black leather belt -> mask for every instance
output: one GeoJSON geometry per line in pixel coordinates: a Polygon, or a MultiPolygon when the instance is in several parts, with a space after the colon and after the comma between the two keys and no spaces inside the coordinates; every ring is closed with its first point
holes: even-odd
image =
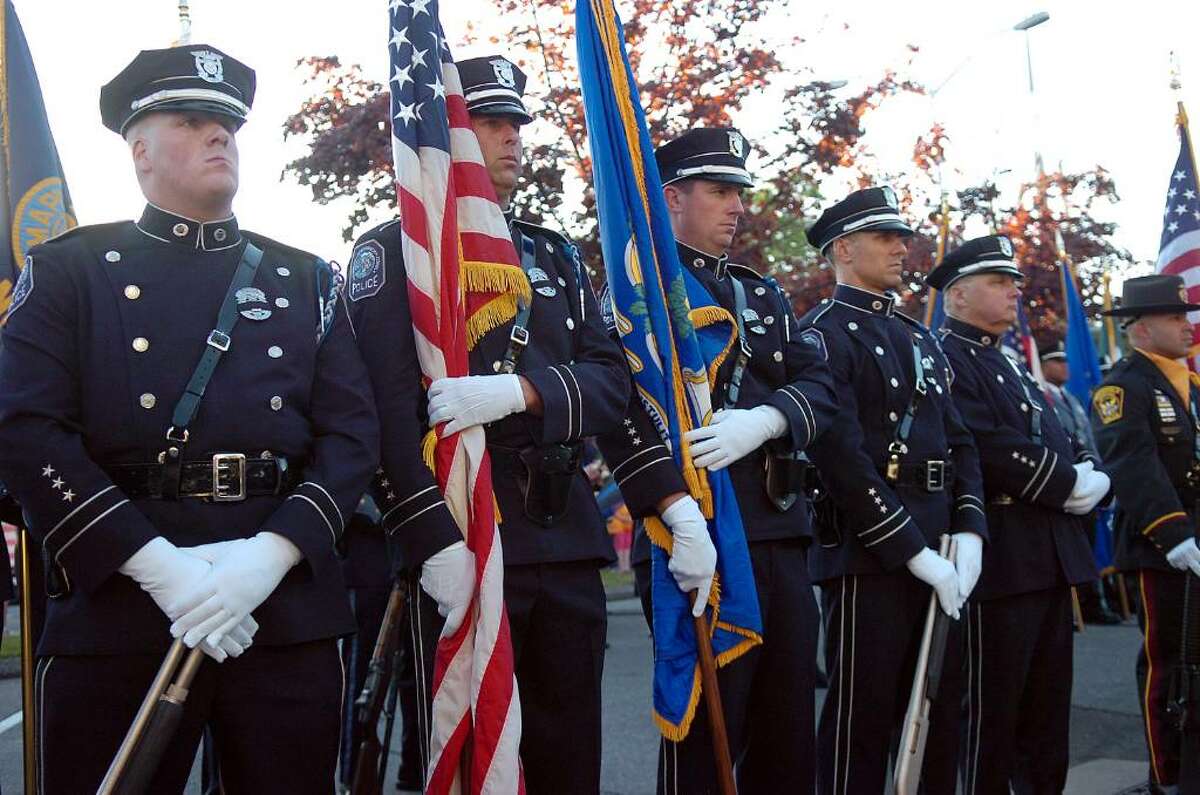
{"type": "Polygon", "coordinates": [[[900,464],[897,477],[888,481],[892,482],[918,486],[929,492],[940,492],[945,490],[947,484],[953,480],[955,471],[953,462],[941,460],[929,460],[929,461],[900,464]]]}
{"type": "MultiPolygon", "coordinates": [[[[184,462],[181,466],[179,497],[210,499],[215,502],[236,502],[251,496],[275,495],[291,491],[302,479],[302,471],[289,467],[288,459],[280,457],[249,458],[242,453],[220,453],[205,461],[184,462]]],[[[164,499],[164,464],[147,464],[119,465],[105,468],[114,483],[130,498],[164,499]]]]}

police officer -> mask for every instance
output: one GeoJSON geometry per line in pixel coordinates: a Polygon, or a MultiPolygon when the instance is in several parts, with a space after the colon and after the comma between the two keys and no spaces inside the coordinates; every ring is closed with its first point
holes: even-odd
{"type": "MultiPolygon", "coordinates": [[[[903,262],[911,230],[900,215],[896,195],[889,186],[859,190],[826,210],[808,231],[808,240],[832,263],[838,282],[832,298],[813,308],[801,321],[802,335],[827,356],[841,407],[832,427],[810,451],[828,496],[818,503],[818,544],[810,551],[810,572],[821,586],[829,688],[818,726],[818,792],[882,793],[892,738],[903,719],[932,586],[942,610],[955,618],[979,575],[985,524],[977,450],[950,399],[952,373],[933,336],[922,325],[897,311],[895,291],[903,284],[903,262]],[[957,568],[932,549],[947,532],[958,540],[957,568]]],[[[932,719],[922,781],[926,793],[954,793],[959,685],[948,677],[942,684],[932,719]]],[[[946,672],[955,670],[955,643],[947,643],[946,672]]]]}
{"type": "MultiPolygon", "coordinates": [[[[458,63],[469,114],[491,180],[508,220],[523,272],[512,269],[532,297],[509,303],[510,312],[475,327],[482,315],[468,322],[471,376],[438,380],[429,389],[428,418],[413,411],[420,385],[397,222],[387,223],[363,235],[353,251],[348,294],[357,338],[369,368],[383,425],[384,527],[397,537],[404,570],[423,569],[421,584],[446,613],[459,592],[470,598],[474,567],[431,577],[429,567],[462,539],[428,472],[418,474],[410,463],[418,454],[414,442],[427,426],[447,421],[449,430],[486,425],[505,564],[504,585],[522,708],[521,758],[529,793],[596,793],[600,784],[600,688],[606,630],[605,596],[598,569],[614,557],[605,526],[579,461],[584,438],[619,426],[630,392],[622,352],[608,337],[574,243],[555,231],[515,219],[510,202],[522,169],[521,126],[533,120],[521,99],[527,77],[511,61],[496,55],[458,63]]],[[[439,623],[417,612],[418,650],[430,667],[439,623]]],[[[470,286],[474,277],[468,263],[464,283],[470,286]]]]}
{"type": "Polygon", "coordinates": [[[1093,581],[1097,574],[1082,522],[1108,491],[1109,481],[1087,449],[1066,431],[1030,373],[999,350],[1000,338],[1016,320],[1022,274],[1014,262],[1011,241],[999,235],[970,240],[948,253],[926,280],[943,294],[947,320],[938,333],[954,373],[953,400],[976,443],[983,472],[990,542],[980,578],[967,607],[967,719],[963,728],[962,777],[966,795],[1018,792],[1060,793],[1066,783],[1073,647],[1071,585],[1093,581]]]}
{"type": "Polygon", "coordinates": [[[235,133],[245,120],[254,96],[254,71],[211,46],[194,45],[142,52],[100,92],[103,123],[126,139],[147,205],[138,221],[77,228],[30,250],[7,318],[0,355],[0,477],[20,501],[48,566],[51,598],[36,670],[41,788],[51,794],[95,791],[175,634],[215,659],[199,669],[182,721],[148,790],[179,793],[188,777],[203,725],[213,726],[224,786],[231,792],[328,792],[334,783],[342,674],[335,638],[354,629],[334,548],[376,465],[377,425],[367,377],[338,301],[339,279],[326,262],[242,229],[230,210],[239,175],[235,133]]]}
{"type": "MultiPolygon", "coordinates": [[[[729,468],[748,541],[763,623],[763,643],[717,672],[725,720],[740,793],[812,792],[815,777],[814,694],[818,613],[806,572],[806,550],[812,537],[807,508],[801,493],[802,466],[795,456],[824,433],[836,410],[829,371],[819,351],[802,340],[787,298],[775,280],[728,261],[727,252],[744,211],[742,192],[754,185],[745,166],[750,144],[733,128],[696,128],[659,147],[655,153],[680,259],[730,317],[738,338],[717,372],[713,393],[716,412],[711,423],[688,434],[696,464],[713,470],[729,468]]],[[[637,395],[633,396],[623,428],[601,439],[602,448],[633,516],[658,515],[671,530],[674,544],[669,568],[683,591],[699,590],[696,612],[702,612],[717,560],[705,519],[637,395]]],[[[716,779],[709,726],[701,704],[683,742],[661,741],[658,786],[659,793],[702,793],[715,791],[716,779]]],[[[644,559],[634,571],[648,622],[651,615],[649,562],[644,559]]]]}
{"type": "Polygon", "coordinates": [[[1119,571],[1136,573],[1143,608],[1139,617],[1144,637],[1137,663],[1138,690],[1150,760],[1149,783],[1152,792],[1173,791],[1178,778],[1180,738],[1173,718],[1167,716],[1168,690],[1173,670],[1179,661],[1183,596],[1188,571],[1200,575],[1200,551],[1196,543],[1197,499],[1200,495],[1200,392],[1182,359],[1189,353],[1193,338],[1187,312],[1200,309],[1200,305],[1188,302],[1183,281],[1178,275],[1153,275],[1125,281],[1122,306],[1106,313],[1120,318],[1133,350],[1117,363],[1093,396],[1092,423],[1100,453],[1112,477],[1115,496],[1116,564],[1119,571]]]}

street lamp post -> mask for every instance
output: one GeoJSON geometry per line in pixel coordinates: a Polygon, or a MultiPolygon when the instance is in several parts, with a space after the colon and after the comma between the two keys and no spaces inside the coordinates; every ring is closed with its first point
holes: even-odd
{"type": "MultiPolygon", "coordinates": [[[[1028,32],[1033,28],[1049,20],[1050,16],[1047,12],[1038,12],[1022,20],[1014,25],[1012,30],[1023,32],[1025,36],[1027,73],[1031,104],[1035,103],[1035,91],[1032,66],[1030,37],[1028,32]]],[[[1043,160],[1040,152],[1035,146],[1035,163],[1039,177],[1044,174],[1043,160]]],[[[1034,111],[1035,117],[1035,135],[1037,126],[1036,121],[1036,107],[1034,111]]]]}

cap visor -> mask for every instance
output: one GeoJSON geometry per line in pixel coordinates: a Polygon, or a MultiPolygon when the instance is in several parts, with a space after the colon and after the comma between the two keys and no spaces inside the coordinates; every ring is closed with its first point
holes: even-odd
{"type": "Polygon", "coordinates": [[[533,118],[524,107],[513,103],[491,103],[477,107],[468,106],[468,112],[473,115],[511,116],[517,118],[520,124],[527,124],[532,122],[533,118]]]}
{"type": "Polygon", "coordinates": [[[239,128],[246,120],[246,116],[239,110],[229,105],[211,100],[181,99],[179,100],[170,100],[150,105],[140,109],[125,121],[121,129],[121,135],[135,121],[147,113],[156,112],[198,112],[224,116],[235,120],[239,128]]]}
{"type": "Polygon", "coordinates": [[[1182,312],[1188,312],[1200,310],[1200,304],[1185,303],[1187,304],[1164,304],[1128,307],[1120,307],[1109,310],[1102,311],[1100,315],[1117,317],[1124,316],[1137,316],[1159,314],[1172,314],[1182,312]]]}

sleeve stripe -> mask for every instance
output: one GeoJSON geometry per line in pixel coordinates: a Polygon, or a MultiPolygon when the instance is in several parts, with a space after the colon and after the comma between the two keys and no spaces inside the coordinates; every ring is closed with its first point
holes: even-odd
{"type": "Polygon", "coordinates": [[[435,508],[440,505],[445,505],[445,500],[438,500],[399,522],[398,524],[389,531],[389,535],[394,532],[400,527],[415,519],[426,512],[435,508]]]}
{"type": "Polygon", "coordinates": [[[974,495],[970,494],[961,494],[956,499],[957,502],[966,501],[971,501],[982,505],[983,501],[979,498],[974,495]]]}
{"type": "MultiPolygon", "coordinates": [[[[570,367],[562,367],[570,377],[576,392],[576,405],[578,416],[577,425],[582,433],[583,426],[583,404],[582,393],[576,377],[570,367]]],[[[572,436],[568,438],[573,438],[573,434],[572,436]]]]}
{"type": "Polygon", "coordinates": [[[894,529],[888,533],[873,541],[868,543],[864,543],[864,547],[871,547],[885,540],[898,532],[910,522],[912,517],[910,516],[894,529]]]}
{"type": "Polygon", "coordinates": [[[1040,462],[1034,473],[1029,480],[1019,496],[1021,499],[1025,499],[1030,489],[1037,478],[1042,471],[1047,459],[1049,455],[1049,451],[1047,448],[1043,448],[1043,454],[1040,462]]]}
{"type": "Polygon", "coordinates": [[[567,413],[568,417],[567,438],[574,438],[574,418],[571,395],[564,378],[558,371],[557,367],[553,366],[549,368],[556,376],[560,380],[567,398],[567,413]]]}
{"type": "Polygon", "coordinates": [[[661,444],[657,444],[637,452],[627,458],[611,470],[614,477],[617,477],[617,473],[628,464],[641,456],[660,450],[666,450],[665,446],[661,444]]]}
{"type": "Polygon", "coordinates": [[[622,478],[617,478],[619,486],[640,472],[658,463],[665,461],[673,462],[673,458],[668,456],[664,456],[647,463],[622,478]]]}
{"type": "Polygon", "coordinates": [[[1053,473],[1059,459],[1058,453],[1053,453],[1053,459],[1045,469],[1044,476],[1041,483],[1034,494],[1032,495],[1031,500],[1037,500],[1047,484],[1053,473]]]}
{"type": "Polygon", "coordinates": [[[794,387],[788,385],[778,391],[790,398],[797,406],[805,423],[806,438],[805,445],[811,442],[815,429],[815,423],[812,414],[811,406],[805,395],[794,387]],[[797,396],[804,401],[803,405],[797,398],[797,396]]]}
{"type": "Polygon", "coordinates": [[[67,549],[72,544],[88,530],[98,522],[121,506],[129,502],[129,499],[123,499],[96,517],[58,549],[55,555],[55,562],[59,564],[61,556],[67,549]]]}
{"type": "Polygon", "coordinates": [[[90,498],[82,503],[57,523],[43,538],[42,547],[45,548],[51,536],[87,506],[102,495],[117,488],[115,483],[98,492],[90,498]]]}
{"type": "Polygon", "coordinates": [[[331,534],[333,543],[337,543],[339,535],[334,529],[327,516],[312,499],[302,494],[294,493],[286,499],[300,499],[310,504],[326,524],[331,534]]]}
{"type": "Polygon", "coordinates": [[[345,520],[336,502],[326,489],[318,483],[311,481],[306,481],[300,486],[308,485],[313,487],[320,491],[328,500],[333,507],[339,521],[339,528],[345,529],[345,520]]]}
{"type": "Polygon", "coordinates": [[[1160,517],[1149,524],[1141,531],[1142,535],[1148,535],[1165,523],[1172,520],[1181,518],[1187,520],[1187,512],[1179,511],[1170,513],[1160,517]]]}
{"type": "Polygon", "coordinates": [[[986,513],[978,506],[971,504],[959,506],[957,510],[961,511],[966,510],[974,510],[978,512],[982,515],[986,517],[986,513]]]}
{"type": "Polygon", "coordinates": [[[437,485],[431,485],[411,495],[391,508],[382,515],[381,521],[385,520],[393,513],[422,495],[428,493],[429,491],[437,489],[437,485]]]}
{"type": "Polygon", "coordinates": [[[903,513],[905,509],[903,506],[899,508],[892,514],[876,525],[868,529],[857,534],[860,538],[883,528],[893,521],[903,513]]]}

